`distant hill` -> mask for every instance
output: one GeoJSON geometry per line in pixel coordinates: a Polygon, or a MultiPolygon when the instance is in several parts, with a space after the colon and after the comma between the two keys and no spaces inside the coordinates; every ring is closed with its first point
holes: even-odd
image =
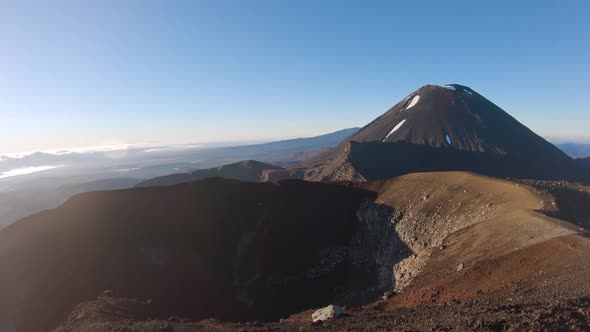
{"type": "Polygon", "coordinates": [[[292,139],[267,143],[229,147],[211,149],[199,151],[194,153],[194,159],[196,160],[216,163],[218,165],[232,163],[242,160],[256,160],[280,166],[292,166],[300,163],[305,159],[301,156],[312,156],[326,149],[332,148],[351,135],[357,132],[359,128],[348,128],[331,133],[314,137],[292,139]]]}
{"type": "Polygon", "coordinates": [[[279,166],[287,166],[296,165],[327,151],[351,135],[358,131],[358,128],[349,128],[324,135],[308,138],[300,138],[260,144],[230,147],[200,151],[195,157],[204,160],[203,164],[228,162],[225,165],[211,168],[162,176],[138,183],[137,187],[158,186],[170,185],[214,177],[220,177],[252,182],[273,179],[267,175],[274,171],[282,171],[283,167],[267,164],[276,162],[279,166]],[[240,157],[249,160],[235,162],[240,157]]]}
{"type": "Polygon", "coordinates": [[[249,182],[259,182],[265,170],[282,170],[282,168],[280,167],[252,160],[249,160],[221,166],[214,168],[198,170],[188,173],[181,173],[158,177],[139,183],[136,187],[165,186],[194,181],[208,178],[219,177],[244,181],[249,182]]]}
{"type": "Polygon", "coordinates": [[[555,145],[570,156],[578,158],[581,157],[590,157],[590,144],[572,143],[560,143],[555,145]]]}

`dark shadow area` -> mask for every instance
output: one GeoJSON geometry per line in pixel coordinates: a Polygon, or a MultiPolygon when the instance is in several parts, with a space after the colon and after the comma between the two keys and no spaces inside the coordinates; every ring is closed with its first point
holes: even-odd
{"type": "MultiPolygon", "coordinates": [[[[588,174],[571,160],[545,158],[543,154],[539,154],[537,158],[522,158],[517,155],[502,155],[490,153],[461,151],[451,148],[436,148],[425,145],[412,144],[405,142],[384,143],[378,142],[357,143],[351,140],[351,146],[349,160],[354,166],[366,179],[371,180],[383,179],[415,172],[448,171],[470,171],[492,176],[507,177],[549,179],[567,179],[578,180],[589,179],[588,174]]],[[[528,151],[528,155],[535,155],[534,151],[528,151]]]]}
{"type": "Polygon", "coordinates": [[[550,194],[554,196],[558,211],[548,214],[553,217],[570,222],[587,229],[590,228],[590,194],[573,189],[565,188],[554,188],[548,190],[550,194]]]}
{"type": "Polygon", "coordinates": [[[154,187],[86,193],[75,196],[57,209],[49,210],[21,220],[0,232],[0,320],[14,322],[20,331],[48,330],[58,325],[78,303],[95,298],[107,289],[122,297],[150,299],[154,315],[161,318],[177,315],[197,319],[212,317],[233,321],[256,320],[276,320],[292,313],[327,304],[336,299],[342,300],[341,304],[362,302],[391,288],[391,281],[384,283],[378,271],[391,270],[395,249],[405,252],[390,223],[391,208],[371,205],[376,196],[374,192],[337,185],[290,180],[279,183],[249,183],[216,178],[166,187],[154,187]],[[361,223],[358,216],[359,210],[365,211],[361,223]]]}

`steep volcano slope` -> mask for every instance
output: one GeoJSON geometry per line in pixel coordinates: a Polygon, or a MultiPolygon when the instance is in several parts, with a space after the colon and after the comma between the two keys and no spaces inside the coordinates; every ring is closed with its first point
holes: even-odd
{"type": "Polygon", "coordinates": [[[563,152],[535,134],[504,111],[470,88],[456,84],[445,86],[427,85],[417,90],[350,138],[350,140],[358,142],[372,142],[376,141],[391,142],[401,141],[435,147],[446,147],[461,151],[494,153],[503,155],[508,154],[529,154],[544,153],[556,158],[563,158],[563,152]]]}
{"type": "Polygon", "coordinates": [[[333,301],[352,304],[369,301],[391,287],[394,255],[407,252],[391,226],[391,208],[372,203],[376,195],[369,191],[330,184],[290,181],[279,183],[247,183],[217,178],[172,186],[86,193],[75,196],[60,207],[24,219],[0,231],[0,330],[10,330],[14,325],[21,331],[45,331],[58,325],[75,305],[82,301],[92,299],[108,288],[118,295],[151,300],[151,306],[158,317],[165,319],[173,314],[198,319],[209,317],[231,320],[257,320],[278,319],[311,306],[326,305],[333,301]]]}
{"type": "Polygon", "coordinates": [[[494,104],[470,88],[455,84],[446,86],[427,85],[417,90],[334,149],[308,162],[306,166],[305,179],[318,181],[327,180],[374,180],[419,171],[468,170],[494,175],[522,177],[567,177],[578,171],[572,159],[560,150],[530,130],[494,104]]]}
{"type": "Polygon", "coordinates": [[[239,162],[208,169],[197,170],[190,173],[184,173],[174,174],[158,177],[140,183],[135,187],[165,186],[188,182],[215,177],[220,177],[250,182],[256,182],[260,181],[265,171],[282,170],[282,168],[280,167],[252,160],[247,160],[239,162]]]}

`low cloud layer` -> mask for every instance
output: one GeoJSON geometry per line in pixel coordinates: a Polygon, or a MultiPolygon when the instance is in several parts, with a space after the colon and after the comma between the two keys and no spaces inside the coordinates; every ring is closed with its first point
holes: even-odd
{"type": "Polygon", "coordinates": [[[29,174],[44,171],[61,167],[64,165],[52,166],[48,166],[50,165],[47,166],[29,167],[14,169],[4,172],[0,173],[0,179],[10,177],[29,174]]]}

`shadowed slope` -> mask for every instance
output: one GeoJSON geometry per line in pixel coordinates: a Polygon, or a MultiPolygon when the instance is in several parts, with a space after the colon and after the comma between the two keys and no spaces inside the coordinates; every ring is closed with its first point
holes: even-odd
{"type": "Polygon", "coordinates": [[[0,231],[0,328],[15,325],[22,331],[46,330],[56,326],[77,303],[94,298],[105,289],[112,289],[118,295],[152,300],[154,311],[163,319],[173,314],[195,318],[215,317],[232,320],[257,319],[276,319],[311,306],[325,305],[337,298],[353,303],[377,296],[391,286],[391,278],[380,279],[380,269],[391,276],[391,257],[387,266],[375,258],[373,252],[364,248],[388,244],[388,253],[403,252],[401,242],[395,242],[395,233],[383,239],[390,215],[389,208],[370,207],[375,195],[369,191],[334,185],[289,180],[278,184],[241,182],[230,180],[210,179],[181,185],[88,193],[75,196],[60,207],[24,219],[0,231]],[[358,211],[369,208],[374,212],[359,222],[358,211]]]}

